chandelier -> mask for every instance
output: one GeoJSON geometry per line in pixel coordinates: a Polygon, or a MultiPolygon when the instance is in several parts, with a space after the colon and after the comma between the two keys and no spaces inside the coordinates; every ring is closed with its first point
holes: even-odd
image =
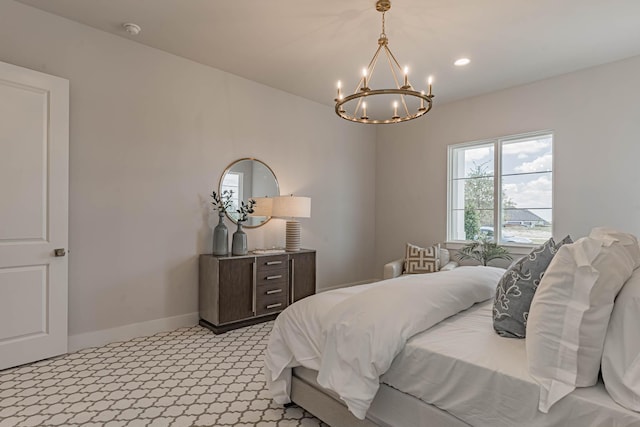
{"type": "Polygon", "coordinates": [[[403,70],[388,46],[388,39],[385,33],[385,13],[391,8],[391,2],[387,0],[376,0],[376,10],[382,13],[382,31],[378,40],[378,47],[368,66],[362,70],[362,75],[353,94],[347,96],[343,95],[341,82],[338,80],[335,112],[342,118],[353,122],[369,124],[382,124],[397,123],[411,120],[422,116],[431,110],[433,97],[432,90],[432,78],[428,77],[428,92],[415,90],[409,81],[407,66],[403,70]],[[379,89],[371,89],[373,76],[377,62],[381,52],[385,54],[391,73],[395,88],[379,89]],[[401,85],[398,76],[404,74],[401,85]],[[373,101],[368,105],[366,100],[373,101]],[[385,98],[389,103],[385,103],[385,98]]]}

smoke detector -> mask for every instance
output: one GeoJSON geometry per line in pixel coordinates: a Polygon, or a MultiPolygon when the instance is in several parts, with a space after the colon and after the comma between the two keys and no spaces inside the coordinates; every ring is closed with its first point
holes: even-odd
{"type": "Polygon", "coordinates": [[[134,36],[138,35],[141,31],[141,27],[136,24],[132,23],[124,23],[122,26],[129,34],[134,36]]]}

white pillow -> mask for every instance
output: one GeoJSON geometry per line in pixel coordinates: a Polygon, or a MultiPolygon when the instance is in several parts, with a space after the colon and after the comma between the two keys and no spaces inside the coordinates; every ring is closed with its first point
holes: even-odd
{"type": "Polygon", "coordinates": [[[621,232],[612,228],[604,227],[597,227],[592,229],[589,236],[596,239],[606,241],[616,241],[620,242],[628,253],[630,257],[632,257],[634,261],[634,268],[640,267],[640,247],[637,238],[633,234],[621,232]]]}
{"type": "Polygon", "coordinates": [[[605,340],[602,361],[602,374],[606,389],[615,401],[626,408],[636,411],[640,411],[640,336],[638,329],[640,322],[640,269],[636,269],[619,293],[614,305],[605,340]]]}
{"type": "Polygon", "coordinates": [[[587,387],[595,384],[597,380],[605,336],[615,297],[634,269],[635,261],[621,243],[614,239],[602,240],[586,237],[572,244],[563,245],[550,263],[532,300],[526,330],[526,345],[529,373],[540,385],[539,409],[546,414],[552,405],[578,387],[587,387]]]}
{"type": "Polygon", "coordinates": [[[440,265],[443,267],[450,263],[451,258],[450,257],[450,253],[447,249],[440,247],[439,250],[440,265]]]}
{"type": "Polygon", "coordinates": [[[458,263],[454,261],[450,261],[439,270],[442,271],[450,271],[458,267],[459,265],[458,263]]]}

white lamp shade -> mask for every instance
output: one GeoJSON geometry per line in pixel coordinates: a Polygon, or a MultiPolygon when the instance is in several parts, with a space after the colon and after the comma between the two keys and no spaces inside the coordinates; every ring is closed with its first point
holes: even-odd
{"type": "Polygon", "coordinates": [[[311,211],[311,200],[309,197],[289,196],[281,196],[273,198],[272,214],[271,215],[275,217],[290,218],[309,218],[311,211]]]}
{"type": "Polygon", "coordinates": [[[259,198],[252,198],[257,202],[254,206],[254,213],[250,216],[261,216],[268,217],[272,216],[273,198],[267,197],[261,197],[259,198]]]}

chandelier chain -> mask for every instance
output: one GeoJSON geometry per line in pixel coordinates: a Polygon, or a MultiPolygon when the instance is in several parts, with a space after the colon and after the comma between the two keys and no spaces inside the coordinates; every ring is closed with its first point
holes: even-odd
{"type": "Polygon", "coordinates": [[[382,31],[381,36],[385,36],[386,38],[385,25],[385,13],[387,12],[382,12],[382,31]]]}

